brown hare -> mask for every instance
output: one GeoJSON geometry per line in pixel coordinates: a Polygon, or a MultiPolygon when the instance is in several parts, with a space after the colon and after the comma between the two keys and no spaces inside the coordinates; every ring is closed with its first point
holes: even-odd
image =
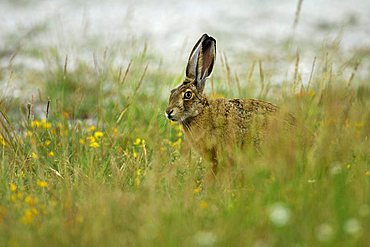
{"type": "Polygon", "coordinates": [[[194,149],[207,158],[211,160],[213,165],[212,170],[215,175],[217,168],[217,161],[222,152],[228,152],[227,149],[246,143],[258,142],[260,135],[259,129],[267,126],[267,119],[277,111],[278,107],[272,104],[261,100],[253,99],[228,99],[222,98],[210,99],[203,93],[206,80],[210,75],[213,69],[216,53],[216,40],[204,33],[191,51],[186,70],[186,77],[182,84],[172,90],[169,100],[169,104],[165,112],[166,117],[181,124],[185,132],[185,137],[194,149]]]}

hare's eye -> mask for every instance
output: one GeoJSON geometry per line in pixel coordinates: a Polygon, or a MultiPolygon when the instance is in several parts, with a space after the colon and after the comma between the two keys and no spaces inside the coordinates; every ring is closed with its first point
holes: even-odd
{"type": "Polygon", "coordinates": [[[192,97],[192,92],[190,91],[186,91],[184,94],[184,99],[191,99],[192,97]]]}

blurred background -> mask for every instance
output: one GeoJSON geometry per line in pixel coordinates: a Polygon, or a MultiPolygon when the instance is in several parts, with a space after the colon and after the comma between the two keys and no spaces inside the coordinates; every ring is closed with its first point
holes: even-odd
{"type": "MultiPolygon", "coordinates": [[[[203,32],[207,32],[218,40],[218,54],[225,54],[234,68],[242,69],[246,67],[246,62],[263,57],[288,65],[292,62],[285,59],[287,52],[293,54],[300,53],[301,74],[304,80],[309,76],[313,60],[319,50],[326,46],[331,45],[343,55],[362,56],[370,53],[370,1],[358,0],[317,0],[303,1],[297,18],[298,1],[286,0],[264,0],[232,1],[224,0],[212,1],[208,0],[198,1],[193,0],[179,1],[109,0],[105,1],[59,0],[50,1],[32,0],[1,0],[0,5],[0,66],[3,70],[11,65],[29,69],[42,70],[48,65],[44,58],[54,49],[63,57],[68,55],[68,66],[72,69],[77,59],[92,63],[94,53],[109,51],[122,51],[115,59],[115,64],[119,65],[131,59],[132,55],[144,50],[152,55],[169,71],[182,73],[190,49],[203,32]]],[[[365,59],[360,67],[359,76],[369,76],[369,61],[365,59]]],[[[278,82],[284,74],[288,73],[285,66],[280,66],[284,70],[274,73],[278,82]]],[[[10,86],[14,88],[11,93],[17,93],[16,80],[10,86]]],[[[5,85],[6,77],[0,76],[1,84],[5,85]]],[[[17,83],[23,83],[20,78],[17,83]]],[[[279,66],[274,66],[278,71],[279,66]]]]}

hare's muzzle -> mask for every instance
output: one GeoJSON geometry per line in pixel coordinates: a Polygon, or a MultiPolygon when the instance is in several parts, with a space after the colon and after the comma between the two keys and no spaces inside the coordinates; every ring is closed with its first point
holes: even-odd
{"type": "Polygon", "coordinates": [[[172,121],[176,121],[176,120],[172,114],[173,114],[174,110],[170,108],[167,108],[165,112],[165,116],[170,120],[172,121]]]}

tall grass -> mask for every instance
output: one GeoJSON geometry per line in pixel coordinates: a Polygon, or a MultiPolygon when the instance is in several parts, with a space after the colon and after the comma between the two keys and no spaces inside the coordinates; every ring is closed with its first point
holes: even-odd
{"type": "Polygon", "coordinates": [[[174,74],[157,65],[155,58],[146,54],[140,54],[122,66],[117,66],[109,55],[104,57],[96,56],[94,64],[76,61],[73,68],[68,65],[72,59],[57,55],[45,71],[29,72],[41,85],[39,95],[29,96],[30,110],[19,111],[17,103],[3,99],[1,120],[0,205],[0,244],[12,246],[24,245],[145,246],[315,246],[319,245],[364,246],[369,242],[370,218],[370,142],[370,92],[367,78],[356,77],[357,66],[349,61],[344,67],[327,59],[326,55],[315,58],[308,86],[302,79],[299,68],[299,55],[296,55],[294,76],[278,83],[271,81],[272,75],[265,71],[263,60],[251,62],[248,70],[236,74],[224,55],[221,67],[217,67],[213,79],[208,82],[207,88],[220,97],[260,97],[275,103],[295,116],[298,125],[294,130],[271,133],[261,150],[234,150],[236,162],[232,165],[223,162],[221,170],[213,182],[204,180],[211,165],[194,152],[187,142],[179,126],[169,123],[162,114],[167,104],[167,89],[181,81],[181,72],[174,74]],[[50,107],[46,118],[48,99],[50,107]]]}

